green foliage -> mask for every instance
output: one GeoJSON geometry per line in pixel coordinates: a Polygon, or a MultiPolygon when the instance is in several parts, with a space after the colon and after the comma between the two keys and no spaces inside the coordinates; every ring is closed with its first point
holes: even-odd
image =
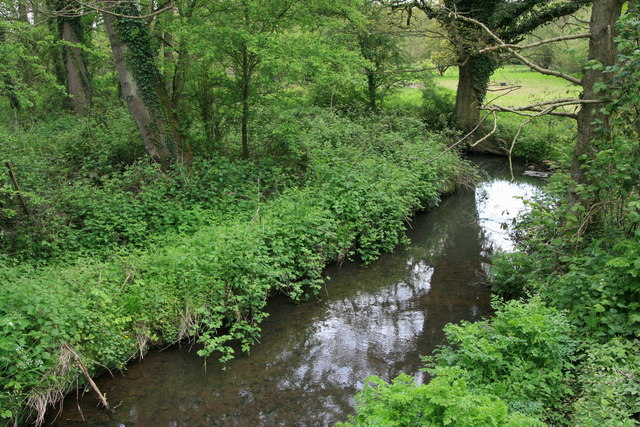
{"type": "Polygon", "coordinates": [[[572,406],[573,415],[571,421],[572,425],[597,426],[636,426],[640,405],[640,357],[638,353],[639,340],[625,340],[617,338],[603,344],[591,343],[586,351],[578,379],[582,392],[572,406]]]}
{"type": "Polygon", "coordinates": [[[531,287],[529,281],[534,277],[535,265],[535,260],[530,256],[522,251],[508,252],[499,251],[492,255],[491,266],[491,272],[492,292],[500,297],[508,300],[522,298],[526,297],[531,291],[531,287]]]}
{"type": "Polygon", "coordinates": [[[621,240],[610,250],[605,242],[594,242],[575,255],[564,257],[561,261],[568,263],[564,274],[549,278],[544,285],[540,287],[540,292],[549,298],[558,306],[568,310],[570,319],[583,329],[588,330],[590,335],[603,339],[617,335],[636,336],[640,328],[640,317],[638,313],[640,306],[640,288],[638,284],[638,258],[640,247],[636,239],[621,240]]]}
{"type": "MultiPolygon", "coordinates": [[[[547,116],[536,119],[522,128],[513,147],[513,156],[528,162],[538,163],[547,160],[569,162],[565,157],[573,142],[572,136],[575,131],[575,123],[569,119],[558,117],[547,116]]],[[[513,139],[516,135],[521,124],[524,119],[514,114],[502,113],[498,115],[498,129],[496,133],[496,137],[503,148],[508,151],[511,147],[513,139]]]]}
{"type": "Polygon", "coordinates": [[[263,199],[271,197],[290,184],[292,175],[283,173],[282,167],[268,159],[250,164],[243,164],[222,158],[208,161],[196,161],[190,170],[177,169],[168,174],[161,173],[157,167],[135,159],[142,154],[142,147],[131,137],[133,124],[121,109],[103,121],[93,117],[81,118],[65,116],[17,135],[7,135],[7,160],[11,160],[29,210],[29,218],[24,214],[8,176],[4,175],[0,183],[3,233],[0,237],[0,247],[5,255],[17,259],[54,259],[78,251],[87,251],[97,256],[106,255],[123,246],[143,247],[157,237],[170,232],[191,232],[201,225],[216,222],[222,215],[234,216],[252,209],[263,199]]]}
{"type": "Polygon", "coordinates": [[[572,338],[573,328],[563,314],[548,306],[537,298],[527,302],[514,300],[507,303],[496,303],[496,316],[490,321],[445,326],[445,332],[450,346],[440,347],[431,363],[432,372],[437,375],[442,366],[449,367],[458,366],[467,372],[466,378],[471,388],[495,395],[506,401],[513,410],[549,419],[557,416],[553,411],[561,408],[572,392],[569,385],[572,375],[569,359],[576,349],[576,341],[572,338]]]}
{"type": "Polygon", "coordinates": [[[435,356],[426,359],[428,370],[432,378],[428,384],[416,385],[410,377],[402,375],[389,384],[375,377],[369,379],[363,391],[357,395],[357,415],[351,422],[356,425],[545,425],[542,420],[557,422],[561,420],[554,411],[560,409],[572,394],[570,387],[573,366],[569,361],[578,344],[572,337],[573,329],[563,314],[547,306],[538,298],[527,303],[516,301],[496,304],[496,316],[486,321],[445,326],[448,345],[439,348],[435,356]]]}
{"type": "Polygon", "coordinates": [[[412,377],[402,374],[389,384],[377,377],[368,377],[364,389],[356,396],[357,414],[349,423],[338,425],[379,426],[408,426],[412,425],[437,426],[447,425],[464,426],[541,426],[545,424],[533,418],[517,413],[509,413],[506,403],[495,395],[480,393],[470,390],[464,378],[465,374],[460,368],[443,368],[438,375],[427,384],[416,385],[412,377]]]}
{"type": "MultiPolygon", "coordinates": [[[[281,292],[296,300],[310,297],[321,288],[323,267],[329,262],[349,256],[359,256],[367,262],[401,242],[405,223],[413,211],[436,204],[439,193],[452,189],[456,176],[467,167],[452,153],[430,163],[424,162],[445,148],[425,133],[417,120],[392,115],[353,121],[319,109],[298,114],[298,127],[286,127],[296,133],[286,144],[299,155],[300,164],[287,173],[274,163],[242,163],[225,159],[196,162],[190,171],[178,170],[162,175],[155,166],[138,163],[93,179],[84,176],[56,191],[69,208],[63,215],[73,227],[59,229],[58,251],[70,251],[66,263],[59,260],[42,267],[14,263],[16,257],[0,259],[0,280],[5,284],[0,292],[0,402],[6,417],[21,417],[25,410],[39,408],[38,402],[50,403],[75,384],[79,375],[68,347],[74,349],[93,372],[99,365],[122,370],[128,360],[149,347],[196,336],[202,346],[198,354],[227,360],[233,357],[237,345],[246,353],[259,335],[268,296],[281,292]],[[92,257],[80,257],[73,247],[91,249],[92,257]]],[[[33,207],[43,212],[49,200],[33,207]]],[[[31,183],[44,179],[33,175],[31,183]]]]}
{"type": "Polygon", "coordinates": [[[431,63],[435,66],[440,76],[441,76],[445,73],[447,69],[457,64],[457,59],[454,46],[446,39],[442,39],[438,45],[437,49],[433,50],[429,58],[431,63]]]}
{"type": "Polygon", "coordinates": [[[422,107],[421,116],[429,129],[438,130],[452,129],[454,124],[455,93],[445,88],[438,86],[432,78],[424,80],[424,88],[422,92],[422,107]]]}

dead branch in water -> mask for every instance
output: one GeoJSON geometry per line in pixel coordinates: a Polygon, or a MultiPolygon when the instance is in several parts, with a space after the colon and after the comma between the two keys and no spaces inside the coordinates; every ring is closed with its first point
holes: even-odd
{"type": "Polygon", "coordinates": [[[63,346],[70,352],[74,355],[78,366],[86,378],[91,387],[95,391],[99,398],[102,404],[107,410],[111,410],[111,408],[107,401],[106,397],[99,389],[89,374],[87,369],[83,363],[79,355],[66,343],[63,346]]]}

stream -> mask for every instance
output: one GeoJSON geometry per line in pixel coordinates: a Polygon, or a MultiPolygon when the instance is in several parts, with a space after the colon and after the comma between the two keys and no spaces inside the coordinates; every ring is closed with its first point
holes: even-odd
{"type": "Polygon", "coordinates": [[[512,220],[523,207],[520,197],[532,195],[544,181],[538,178],[522,176],[523,166],[514,166],[516,182],[511,182],[508,166],[504,159],[474,155],[471,159],[490,175],[474,189],[461,190],[444,198],[439,206],[415,217],[408,232],[411,242],[367,266],[355,261],[329,267],[324,271],[329,278],[318,299],[296,304],[285,297],[274,297],[268,304],[269,317],[263,322],[260,343],[254,344],[250,355],[240,355],[223,365],[211,358],[205,363],[196,353],[197,347],[179,346],[148,353],[142,362],[131,364],[124,373],[100,378],[95,382],[116,410],[110,413],[98,407],[98,398],[89,390],[78,400],[74,394],[66,398],[61,408],[51,411],[47,424],[58,426],[81,425],[106,426],[324,426],[347,420],[354,412],[354,397],[368,376],[376,375],[388,381],[403,372],[425,381],[420,356],[431,354],[435,347],[443,343],[443,326],[451,322],[476,320],[491,315],[490,290],[485,281],[491,254],[497,249],[511,249],[513,245],[509,235],[512,220]]]}

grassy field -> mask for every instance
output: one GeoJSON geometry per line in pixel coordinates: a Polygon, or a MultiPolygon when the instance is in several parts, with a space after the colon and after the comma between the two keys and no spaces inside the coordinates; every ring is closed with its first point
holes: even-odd
{"type": "MultiPolygon", "coordinates": [[[[486,103],[498,97],[496,103],[509,106],[518,106],[551,99],[577,96],[580,92],[580,88],[558,77],[543,75],[524,66],[508,65],[497,70],[491,78],[486,103]],[[506,92],[513,87],[519,87],[512,91],[506,92]]],[[[457,86],[458,74],[457,68],[451,68],[442,76],[435,77],[437,84],[450,89],[455,90],[457,86]]]]}
{"type": "MultiPolygon", "coordinates": [[[[580,91],[579,87],[570,84],[563,79],[534,72],[523,66],[510,65],[497,70],[491,78],[489,90],[485,102],[505,106],[520,106],[556,98],[577,97],[580,91]]],[[[570,119],[546,116],[537,119],[527,125],[519,135],[514,155],[528,161],[554,160],[564,164],[570,160],[566,157],[567,147],[573,144],[572,137],[575,131],[575,123],[570,119]]],[[[404,87],[387,96],[384,102],[385,107],[408,110],[424,114],[425,105],[422,96],[422,89],[416,88],[417,84],[412,87],[404,87]]],[[[508,147],[525,117],[511,113],[499,113],[496,139],[508,147]]],[[[434,76],[434,81],[442,90],[450,92],[450,102],[454,102],[459,70],[455,68],[449,70],[442,76],[434,76]]]]}
{"type": "MultiPolygon", "coordinates": [[[[580,93],[580,88],[560,78],[541,74],[531,70],[524,66],[508,65],[497,70],[492,76],[488,94],[485,102],[498,104],[506,106],[519,106],[546,100],[576,96],[580,93]]],[[[416,88],[403,88],[388,98],[387,103],[400,103],[419,106],[421,102],[421,90],[416,88]]],[[[455,67],[450,69],[442,76],[435,76],[434,80],[438,85],[456,91],[459,71],[455,67]]]]}

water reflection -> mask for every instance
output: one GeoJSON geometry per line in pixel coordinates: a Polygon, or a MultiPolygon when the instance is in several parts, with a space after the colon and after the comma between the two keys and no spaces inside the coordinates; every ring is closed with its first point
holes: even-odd
{"type": "MultiPolygon", "coordinates": [[[[281,389],[328,382],[346,387],[364,380],[357,375],[362,372],[375,372],[377,359],[382,359],[391,364],[403,359],[405,354],[415,350],[417,340],[422,333],[428,313],[416,302],[429,292],[434,269],[421,260],[416,262],[412,259],[406,264],[411,276],[408,282],[401,281],[395,284],[385,287],[374,293],[359,291],[353,296],[332,302],[326,309],[324,318],[315,321],[308,336],[303,345],[308,349],[308,355],[300,366],[294,370],[291,376],[282,380],[277,387],[281,389]]],[[[288,359],[288,352],[284,352],[279,358],[288,359]]]]}
{"type": "MultiPolygon", "coordinates": [[[[261,343],[253,348],[250,356],[240,356],[223,366],[210,359],[205,372],[202,360],[193,353],[176,348],[151,354],[142,362],[131,367],[121,377],[100,379],[99,386],[113,403],[122,402],[115,414],[97,410],[95,397],[90,396],[78,402],[90,426],[124,426],[291,425],[324,426],[346,419],[353,410],[353,397],[366,377],[374,374],[388,380],[404,372],[415,376],[422,364],[419,356],[431,353],[443,340],[442,327],[450,322],[478,319],[491,313],[489,289],[483,285],[488,257],[494,249],[511,247],[508,232],[501,225],[518,212],[523,202],[512,197],[527,195],[534,191],[531,185],[513,184],[499,177],[509,174],[504,165],[485,158],[482,162],[498,177],[481,184],[477,190],[462,191],[445,199],[437,209],[417,217],[408,233],[412,243],[366,267],[354,262],[328,268],[327,291],[319,301],[296,304],[284,298],[276,298],[269,303],[270,317],[264,322],[261,343]]],[[[83,424],[74,397],[67,400],[56,425],[83,424]]]]}
{"type": "Polygon", "coordinates": [[[489,182],[485,182],[479,185],[475,192],[475,198],[482,234],[481,238],[484,242],[484,249],[492,252],[498,249],[508,251],[513,250],[514,244],[510,236],[513,228],[515,218],[526,210],[523,199],[530,199],[539,191],[538,187],[526,182],[511,182],[499,179],[494,179],[489,182]]]}

